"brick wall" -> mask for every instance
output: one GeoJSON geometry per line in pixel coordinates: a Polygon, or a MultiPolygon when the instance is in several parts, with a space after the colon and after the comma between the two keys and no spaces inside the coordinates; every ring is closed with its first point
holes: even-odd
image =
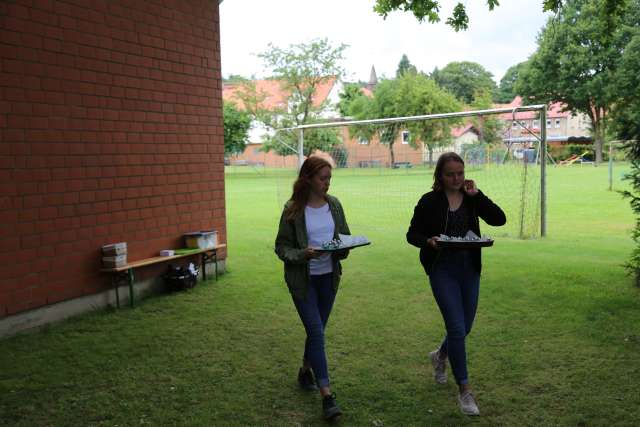
{"type": "MultiPolygon", "coordinates": [[[[223,142],[221,97],[218,0],[8,0],[0,2],[0,317],[108,289],[109,279],[100,273],[100,245],[120,241],[128,241],[130,261],[155,255],[161,249],[181,246],[181,233],[213,227],[219,231],[219,241],[226,241],[224,194],[223,142]]],[[[158,268],[137,275],[158,274],[158,268]]]]}
{"type": "MultiPolygon", "coordinates": [[[[388,145],[380,143],[379,138],[376,136],[371,139],[368,144],[359,144],[358,138],[351,138],[348,127],[343,127],[341,130],[343,142],[348,153],[347,160],[349,167],[358,167],[361,162],[379,161],[380,166],[387,167],[391,165],[391,156],[388,145]]],[[[413,164],[419,165],[423,163],[423,149],[421,143],[417,149],[408,144],[402,144],[402,135],[398,135],[393,146],[394,156],[395,162],[409,162],[413,164]]]]}

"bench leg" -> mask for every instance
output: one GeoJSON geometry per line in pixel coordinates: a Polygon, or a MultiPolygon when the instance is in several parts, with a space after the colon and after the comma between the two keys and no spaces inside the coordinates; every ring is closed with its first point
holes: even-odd
{"type": "Polygon", "coordinates": [[[201,255],[201,263],[202,267],[203,281],[206,281],[206,266],[207,256],[205,252],[204,251],[201,255]]]}
{"type": "Polygon", "coordinates": [[[134,278],[133,269],[129,269],[128,272],[128,277],[129,291],[130,303],[130,307],[134,308],[134,299],[133,286],[134,278]]]}
{"type": "Polygon", "coordinates": [[[117,274],[113,274],[112,277],[112,285],[115,289],[116,299],[116,306],[119,310],[120,307],[119,298],[119,283],[118,276],[117,274]]]}
{"type": "Polygon", "coordinates": [[[128,269],[128,270],[115,273],[112,276],[112,284],[115,289],[116,299],[116,306],[119,310],[120,306],[119,288],[121,285],[125,285],[129,287],[129,293],[130,305],[132,308],[134,304],[133,289],[133,284],[134,280],[133,269],[128,269]]]}
{"type": "Polygon", "coordinates": [[[215,249],[211,251],[211,255],[210,255],[205,252],[202,253],[202,263],[203,277],[203,281],[206,281],[206,264],[213,259],[215,271],[215,276],[216,282],[218,278],[217,257],[217,249],[216,251],[215,249]]]}

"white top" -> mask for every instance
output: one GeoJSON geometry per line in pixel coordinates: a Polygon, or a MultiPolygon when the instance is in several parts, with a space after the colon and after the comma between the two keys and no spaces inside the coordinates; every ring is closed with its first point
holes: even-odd
{"type": "MultiPolygon", "coordinates": [[[[333,240],[335,225],[328,203],[318,208],[305,206],[305,220],[309,246],[314,247],[322,247],[322,243],[333,240]]],[[[320,257],[310,260],[309,264],[311,275],[319,275],[329,273],[333,271],[332,262],[330,253],[323,253],[320,257]]]]}

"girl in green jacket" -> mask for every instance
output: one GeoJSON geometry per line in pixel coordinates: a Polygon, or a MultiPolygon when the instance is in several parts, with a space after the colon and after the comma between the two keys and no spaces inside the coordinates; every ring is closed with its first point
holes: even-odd
{"type": "Polygon", "coordinates": [[[284,276],[295,306],[306,331],[306,339],[302,366],[298,374],[298,382],[304,390],[319,390],[323,400],[323,412],[326,419],[332,419],[340,415],[341,411],[331,391],[326,356],[324,346],[324,332],[335,298],[341,274],[340,259],[345,259],[349,251],[323,252],[313,249],[321,247],[322,243],[337,238],[339,234],[350,234],[341,205],[337,198],[328,195],[331,177],[331,165],[325,160],[319,157],[309,157],[303,164],[293,188],[293,194],[283,209],[275,244],[275,252],[284,264],[284,276]]]}

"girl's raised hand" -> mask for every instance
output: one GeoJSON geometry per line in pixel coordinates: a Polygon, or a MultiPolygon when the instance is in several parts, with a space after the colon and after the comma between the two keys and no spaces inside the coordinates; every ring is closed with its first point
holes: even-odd
{"type": "Polygon", "coordinates": [[[474,180],[465,180],[464,183],[464,192],[470,196],[474,196],[478,193],[478,189],[476,185],[474,180]]]}

